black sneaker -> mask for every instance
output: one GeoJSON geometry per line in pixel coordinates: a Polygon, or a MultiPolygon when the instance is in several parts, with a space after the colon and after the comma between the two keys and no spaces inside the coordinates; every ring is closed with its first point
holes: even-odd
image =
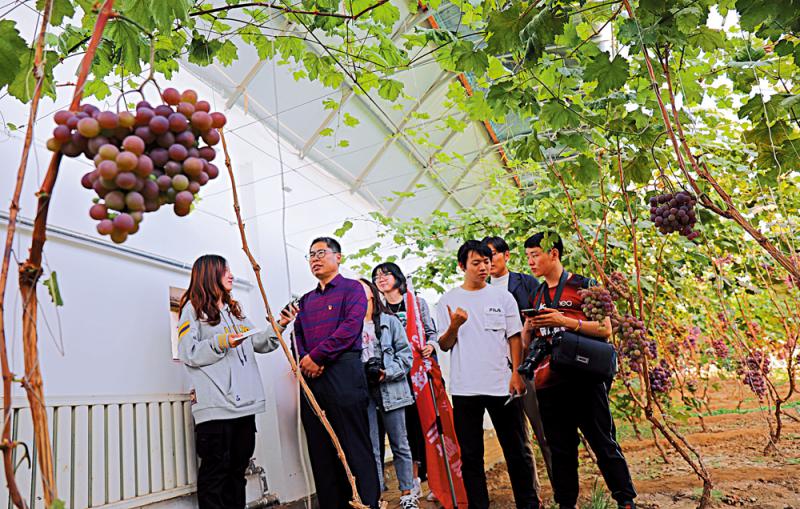
{"type": "Polygon", "coordinates": [[[636,509],[636,504],[632,501],[626,501],[628,502],[623,502],[618,504],[618,509],[636,509]]]}

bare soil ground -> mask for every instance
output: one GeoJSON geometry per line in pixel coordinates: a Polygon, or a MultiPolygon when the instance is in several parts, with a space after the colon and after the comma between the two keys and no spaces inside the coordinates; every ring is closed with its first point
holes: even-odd
{"type": "MultiPolygon", "coordinates": [[[[713,506],[718,508],[737,507],[764,509],[800,509],[800,422],[784,416],[784,433],[775,451],[764,452],[769,440],[767,413],[750,393],[745,394],[744,403],[736,410],[742,394],[737,383],[729,381],[711,396],[711,409],[714,415],[704,415],[705,431],[696,417],[680,424],[680,430],[693,446],[698,448],[714,482],[713,506]]],[[[661,441],[667,461],[661,455],[646,424],[639,424],[644,439],[639,440],[634,436],[631,425],[617,420],[619,438],[630,467],[639,496],[636,502],[644,509],[687,509],[696,507],[702,484],[688,466],[666,442],[661,441]]],[[[487,475],[493,508],[515,508],[502,452],[492,432],[487,430],[485,439],[487,475]]],[[[581,500],[579,507],[598,509],[605,506],[589,506],[588,500],[595,486],[607,493],[598,469],[585,450],[581,447],[581,500]]],[[[538,456],[539,475],[543,488],[542,496],[546,504],[552,503],[552,493],[543,463],[538,456]]],[[[391,488],[384,496],[391,508],[398,506],[399,492],[391,488]]],[[[390,488],[396,486],[393,469],[387,464],[387,482],[390,488]]],[[[786,411],[796,418],[800,417],[795,401],[786,411]]],[[[435,509],[437,504],[422,500],[420,506],[425,509],[435,509]]]]}

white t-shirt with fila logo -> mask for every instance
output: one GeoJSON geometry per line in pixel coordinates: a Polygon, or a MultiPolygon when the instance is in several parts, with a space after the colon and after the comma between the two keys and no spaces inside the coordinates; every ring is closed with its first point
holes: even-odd
{"type": "Polygon", "coordinates": [[[450,320],[447,305],[454,313],[458,306],[467,312],[468,318],[458,331],[458,339],[451,351],[451,371],[450,391],[452,395],[465,396],[483,395],[504,396],[509,395],[509,385],[512,372],[510,368],[508,338],[520,332],[522,328],[518,307],[512,295],[502,287],[487,285],[480,290],[469,291],[459,287],[451,290],[441,297],[437,305],[437,323],[440,337],[449,328],[450,320]]]}

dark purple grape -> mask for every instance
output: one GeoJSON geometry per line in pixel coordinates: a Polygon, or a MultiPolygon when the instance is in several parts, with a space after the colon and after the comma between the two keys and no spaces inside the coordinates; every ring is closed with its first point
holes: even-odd
{"type": "Polygon", "coordinates": [[[159,168],[164,166],[169,160],[168,151],[164,148],[154,148],[150,150],[149,155],[155,167],[159,168]]]}

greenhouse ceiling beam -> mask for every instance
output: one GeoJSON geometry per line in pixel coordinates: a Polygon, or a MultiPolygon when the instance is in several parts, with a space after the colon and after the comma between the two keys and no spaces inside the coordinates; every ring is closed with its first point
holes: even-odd
{"type": "MultiPolygon", "coordinates": [[[[344,91],[338,108],[329,112],[320,125],[309,138],[299,152],[299,158],[302,159],[310,152],[319,140],[321,136],[321,132],[327,128],[352,96],[354,92],[352,87],[349,87],[344,91]]],[[[399,27],[390,37],[390,41],[394,42],[401,36],[408,32],[412,27],[417,25],[427,17],[425,10],[421,9],[416,13],[409,13],[399,27]]],[[[372,66],[368,65],[366,70],[372,70],[372,66]]]]}
{"type": "MultiPolygon", "coordinates": [[[[447,144],[454,138],[458,131],[452,129],[439,148],[431,155],[426,164],[422,166],[410,183],[406,187],[389,210],[387,214],[391,216],[395,213],[406,198],[406,194],[411,192],[418,183],[426,174],[432,170],[435,157],[444,150],[447,144]]],[[[438,175],[432,174],[431,176],[433,181],[436,186],[444,195],[444,200],[451,199],[461,210],[466,206],[454,195],[449,190],[442,180],[438,175]]]]}
{"type": "MultiPolygon", "coordinates": [[[[251,68],[239,84],[235,88],[233,94],[228,99],[225,104],[225,109],[227,110],[233,107],[242,95],[246,92],[249,85],[267,62],[267,59],[259,59],[251,68]]],[[[293,22],[287,19],[282,22],[277,28],[279,30],[286,31],[292,28],[293,22]]]]}
{"type": "Polygon", "coordinates": [[[351,191],[357,189],[361,185],[390,147],[400,138],[407,136],[402,132],[413,116],[428,99],[443,85],[449,81],[450,75],[447,71],[443,71],[439,75],[423,94],[417,100],[400,123],[397,126],[397,131],[391,133],[379,150],[375,153],[359,174],[354,180],[351,186],[351,191]]]}
{"type": "MultiPolygon", "coordinates": [[[[455,193],[458,189],[458,187],[464,179],[469,173],[483,158],[486,155],[487,149],[485,148],[480,150],[476,157],[469,163],[453,183],[447,190],[448,194],[455,195],[455,193]]],[[[436,206],[434,210],[439,210],[447,200],[447,195],[444,195],[440,202],[436,206]]]]}

